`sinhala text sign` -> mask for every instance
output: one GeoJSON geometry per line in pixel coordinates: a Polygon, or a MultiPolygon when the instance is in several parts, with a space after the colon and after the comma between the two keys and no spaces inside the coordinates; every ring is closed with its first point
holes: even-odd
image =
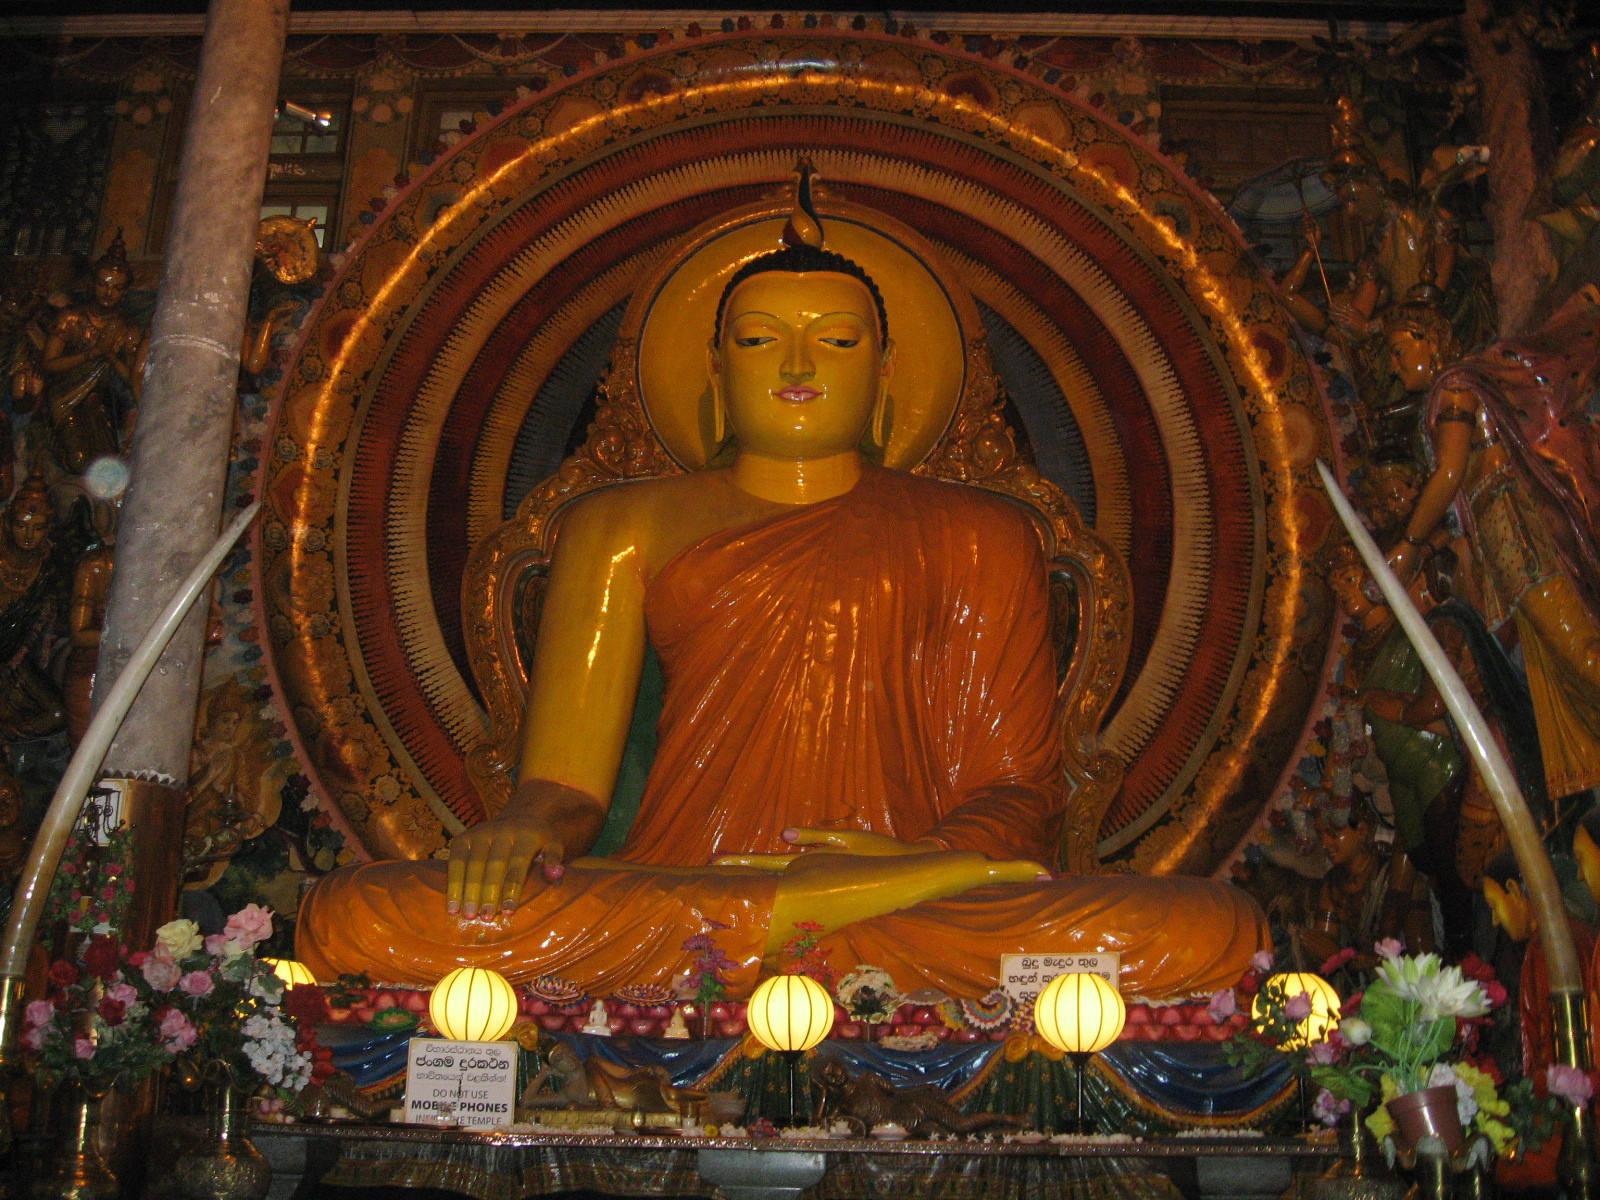
{"type": "Polygon", "coordinates": [[[514,1122],[518,1049],[517,1043],[456,1041],[431,1038],[412,1038],[409,1044],[404,1120],[409,1123],[450,1122],[465,1128],[493,1128],[506,1126],[514,1122]]]}
{"type": "Polygon", "coordinates": [[[1049,981],[1057,976],[1071,972],[1091,973],[1103,976],[1115,989],[1118,985],[1119,953],[1060,954],[1025,953],[1001,955],[1001,987],[1011,999],[1016,1011],[1030,1013],[1038,995],[1049,981]]]}

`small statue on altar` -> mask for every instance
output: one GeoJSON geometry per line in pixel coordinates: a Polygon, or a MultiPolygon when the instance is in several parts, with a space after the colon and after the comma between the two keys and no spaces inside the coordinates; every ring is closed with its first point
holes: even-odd
{"type": "Polygon", "coordinates": [[[566,1042],[554,1041],[545,1055],[545,1061],[524,1089],[518,1105],[524,1108],[552,1108],[649,1113],[673,1113],[690,1120],[696,1117],[705,1095],[697,1090],[675,1086],[667,1069],[661,1065],[633,1068],[594,1056],[582,1060],[566,1042]],[[553,1092],[545,1092],[547,1082],[556,1088],[553,1092]]]}
{"type": "Polygon", "coordinates": [[[582,1032],[594,1036],[610,1037],[612,1032],[606,1007],[602,999],[596,997],[587,1016],[585,1024],[582,1028],[582,1032]]]}
{"type": "Polygon", "coordinates": [[[876,1125],[894,1124],[903,1127],[912,1139],[925,1139],[937,1133],[956,1136],[992,1130],[1013,1130],[1027,1127],[1027,1118],[1006,1114],[962,1113],[939,1088],[931,1085],[896,1086],[869,1071],[854,1075],[837,1059],[825,1059],[816,1068],[813,1075],[822,1095],[815,1123],[826,1126],[837,1120],[849,1124],[857,1137],[866,1137],[876,1125]]]}
{"type": "Polygon", "coordinates": [[[1432,386],[1425,417],[1434,468],[1389,562],[1403,581],[1416,576],[1426,546],[1452,509],[1470,545],[1486,620],[1491,631],[1513,622],[1522,649],[1550,799],[1555,800],[1600,784],[1600,546],[1595,537],[1600,508],[1600,433],[1585,409],[1600,373],[1600,290],[1581,291],[1538,333],[1501,342],[1443,372],[1432,386]]]}
{"type": "Polygon", "coordinates": [[[55,319],[41,356],[45,383],[43,414],[52,457],[68,475],[82,475],[95,460],[120,453],[136,411],[148,341],[146,330],[122,309],[132,277],[120,229],[115,240],[93,267],[91,300],[63,308],[55,319]]]}

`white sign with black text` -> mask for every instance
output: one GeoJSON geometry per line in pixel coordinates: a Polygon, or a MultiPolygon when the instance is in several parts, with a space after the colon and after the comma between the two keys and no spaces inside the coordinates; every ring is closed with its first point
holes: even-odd
{"type": "Polygon", "coordinates": [[[472,1130],[509,1126],[515,1119],[518,1048],[517,1043],[455,1041],[433,1038],[412,1038],[409,1043],[404,1119],[408,1123],[448,1123],[472,1130]]]}
{"type": "Polygon", "coordinates": [[[1072,972],[1097,974],[1106,979],[1114,989],[1118,986],[1120,955],[1115,952],[1085,954],[1047,954],[1027,953],[1002,955],[1000,961],[1001,988],[1011,999],[1016,1011],[1030,1012],[1038,995],[1050,980],[1060,975],[1072,972]]]}

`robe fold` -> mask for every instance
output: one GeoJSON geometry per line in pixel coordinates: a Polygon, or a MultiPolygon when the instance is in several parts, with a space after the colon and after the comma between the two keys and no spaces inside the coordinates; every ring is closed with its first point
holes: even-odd
{"type": "MultiPolygon", "coordinates": [[[[320,880],[303,904],[297,953],[321,979],[357,969],[386,982],[430,984],[455,964],[491,965],[516,981],[554,972],[600,995],[631,983],[663,983],[691,962],[681,943],[715,920],[717,945],[735,962],[731,993],[748,992],[759,971],[777,878],[706,870],[718,854],[783,852],[782,830],[802,826],[869,831],[1012,859],[1053,864],[1066,795],[1060,758],[1046,565],[1034,527],[1019,506],[974,488],[869,467],[850,493],[704,538],[680,552],[648,582],[644,616],[666,680],[657,752],[636,819],[612,869],[600,862],[571,869],[559,884],[530,879],[520,908],[491,928],[445,915],[442,865],[391,863],[349,868],[320,880]]],[[[857,922],[822,939],[822,949],[841,971],[865,963],[886,967],[905,990],[926,985],[974,998],[996,987],[1001,953],[1119,951],[1126,994],[1155,998],[1199,995],[1233,984],[1267,939],[1259,910],[1242,892],[1212,881],[1083,876],[1045,883],[988,887],[857,922]]]]}

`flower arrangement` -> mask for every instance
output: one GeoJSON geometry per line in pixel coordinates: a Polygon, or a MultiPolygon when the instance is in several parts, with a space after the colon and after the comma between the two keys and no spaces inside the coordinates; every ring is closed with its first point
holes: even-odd
{"type": "Polygon", "coordinates": [[[1287,1054],[1294,1068],[1320,1089],[1313,1113],[1328,1125],[1353,1109],[1371,1111],[1365,1120],[1380,1141],[1395,1129],[1385,1103],[1400,1096],[1434,1087],[1452,1086],[1457,1094],[1457,1112],[1465,1129],[1477,1128],[1497,1153],[1506,1153],[1518,1138],[1508,1119],[1512,1111],[1489,1069],[1469,1061],[1478,1023],[1507,998],[1503,987],[1491,978],[1471,978],[1459,966],[1445,966],[1436,954],[1406,955],[1399,941],[1387,939],[1374,945],[1379,964],[1367,989],[1343,1001],[1341,1023],[1325,1038],[1297,1048],[1296,1035],[1312,1009],[1308,995],[1287,996],[1270,980],[1261,988],[1257,1011],[1248,1029],[1232,1043],[1232,1060],[1245,1064],[1274,1053],[1287,1054]]]}
{"type": "Polygon", "coordinates": [[[811,921],[795,922],[796,935],[783,944],[783,952],[790,961],[785,973],[805,975],[815,980],[827,991],[833,992],[840,979],[839,973],[829,965],[825,957],[818,949],[823,928],[821,924],[811,921]]]}
{"type": "Polygon", "coordinates": [[[710,1005],[723,999],[728,991],[724,973],[734,970],[737,965],[714,943],[712,932],[731,928],[726,924],[707,918],[703,932],[685,939],[683,949],[693,955],[693,969],[677,981],[679,993],[687,999],[693,999],[699,1006],[702,1013],[708,1012],[710,1005]]]}
{"type": "Polygon", "coordinates": [[[861,964],[839,981],[836,998],[853,1019],[871,1024],[881,1024],[890,1020],[902,1001],[894,981],[887,971],[871,965],[861,964]]]}
{"type": "Polygon", "coordinates": [[[45,998],[27,1004],[22,1044],[33,1053],[40,1072],[53,1079],[70,1078],[88,1085],[107,1084],[118,1078],[139,1079],[171,1060],[174,1050],[168,1033],[145,993],[134,983],[135,970],[121,946],[110,935],[97,935],[84,942],[76,959],[59,959],[48,968],[49,990],[45,998]]]}
{"type": "Polygon", "coordinates": [[[153,950],[135,958],[145,986],[162,1002],[156,1013],[166,1042],[199,1073],[219,1063],[238,1081],[243,1064],[284,1098],[292,1097],[311,1080],[313,1057],[298,1045],[297,1031],[282,1009],[283,983],[269,966],[255,958],[255,948],[272,935],[272,912],[251,903],[231,916],[222,932],[205,938],[192,920],[178,919],[159,928],[153,950]]]}

